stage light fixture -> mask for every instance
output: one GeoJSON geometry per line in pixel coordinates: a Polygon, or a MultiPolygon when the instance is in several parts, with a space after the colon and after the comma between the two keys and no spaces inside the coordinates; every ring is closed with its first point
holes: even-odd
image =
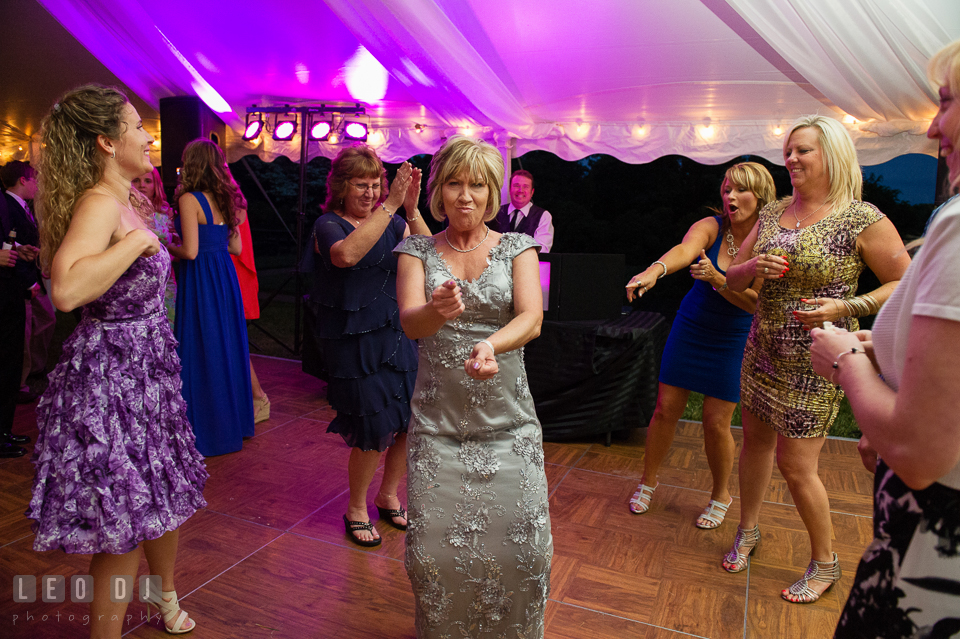
{"type": "Polygon", "coordinates": [[[331,122],[326,120],[320,120],[318,121],[313,121],[309,130],[308,139],[312,141],[327,141],[333,129],[331,122]]]}
{"type": "Polygon", "coordinates": [[[273,134],[273,139],[279,141],[288,141],[293,138],[297,130],[297,122],[295,116],[291,119],[283,120],[279,120],[279,115],[277,120],[276,118],[273,134]]]}
{"type": "Polygon", "coordinates": [[[244,134],[242,135],[243,140],[248,141],[256,139],[261,133],[264,126],[264,122],[260,113],[248,113],[246,117],[246,122],[244,134]],[[255,116],[255,119],[251,119],[251,116],[255,116]]]}
{"type": "Polygon", "coordinates": [[[344,139],[352,141],[366,141],[368,136],[368,129],[366,125],[360,122],[354,121],[346,124],[344,131],[344,139]]]}

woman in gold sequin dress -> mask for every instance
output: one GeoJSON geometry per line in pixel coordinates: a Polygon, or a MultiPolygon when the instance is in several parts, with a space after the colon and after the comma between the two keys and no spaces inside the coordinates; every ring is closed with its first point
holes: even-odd
{"type": "Polygon", "coordinates": [[[419,339],[419,367],[411,407],[407,454],[409,523],[405,562],[416,600],[417,638],[532,639],[543,638],[545,606],[549,590],[552,543],[541,431],[523,364],[523,345],[538,336],[543,314],[536,241],[526,234],[493,232],[483,223],[496,215],[504,171],[502,156],[494,146],[455,135],[434,155],[428,187],[430,209],[436,220],[449,219],[448,229],[434,237],[410,236],[399,244],[398,298],[402,327],[410,339],[419,339]]]}
{"type": "Polygon", "coordinates": [[[910,262],[894,225],[874,206],[860,201],[862,177],[852,139],[838,121],[821,116],[807,116],[797,121],[785,138],[784,157],[794,190],[793,195],[765,207],[726,277],[731,290],[744,290],[758,278],[763,281],[743,360],[741,387],[744,441],[739,466],[741,517],[733,547],[722,563],[729,572],[743,571],[760,537],[758,519],[775,458],[810,537],[812,559],[802,579],[780,593],[787,602],[811,603],[840,578],[839,562],[831,544],[831,525],[827,493],[817,472],[819,454],[844,394],[811,368],[809,331],[827,321],[849,330],[858,330],[857,317],[876,312],[891,293],[910,262]],[[855,298],[858,276],[868,266],[882,283],[879,289],[855,298]]]}

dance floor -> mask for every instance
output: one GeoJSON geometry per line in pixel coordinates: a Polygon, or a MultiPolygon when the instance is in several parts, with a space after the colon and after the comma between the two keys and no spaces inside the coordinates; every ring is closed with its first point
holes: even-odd
{"type": "MultiPolygon", "coordinates": [[[[726,522],[716,531],[701,531],[692,524],[707,501],[710,482],[699,423],[683,422],[664,468],[651,512],[632,516],[626,506],[642,472],[644,429],[608,448],[598,440],[545,444],[555,551],[545,637],[558,639],[645,638],[819,638],[831,636],[861,554],[872,535],[871,502],[872,476],[862,469],[853,441],[828,440],[819,467],[831,500],[834,541],[844,572],[843,580],[814,605],[793,605],[780,600],[779,591],[801,575],[810,557],[807,536],[781,476],[776,472],[759,520],[763,536],[746,572],[727,575],[719,562],[733,541],[740,502],[735,499],[726,522]]],[[[300,371],[298,362],[254,356],[256,370],[272,402],[271,420],[261,423],[239,453],[208,459],[207,507],[182,526],[176,584],[183,606],[197,622],[197,638],[414,638],[413,599],[403,565],[404,533],[382,524],[377,527],[385,542],[377,549],[362,549],[346,539],[341,518],[348,501],[346,463],[349,450],[338,436],[324,433],[333,413],[325,399],[325,385],[300,371]]],[[[15,575],[85,575],[90,557],[31,550],[33,535],[23,513],[29,500],[33,470],[28,457],[0,461],[0,579],[6,592],[0,599],[0,637],[72,639],[88,637],[86,603],[14,603],[9,589],[15,575]]],[[[144,603],[130,603],[127,637],[161,637],[156,615],[149,625],[144,603]]],[[[14,433],[36,435],[34,406],[19,406],[14,433]]]]}

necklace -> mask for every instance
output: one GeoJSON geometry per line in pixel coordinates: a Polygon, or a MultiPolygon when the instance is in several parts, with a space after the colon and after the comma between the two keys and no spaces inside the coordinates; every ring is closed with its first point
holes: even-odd
{"type": "Polygon", "coordinates": [[[105,193],[114,198],[124,209],[132,211],[132,206],[128,195],[127,201],[125,202],[102,183],[98,183],[92,188],[99,188],[105,193]]]}
{"type": "Polygon", "coordinates": [[[355,219],[352,214],[348,213],[344,213],[344,219],[345,219],[352,224],[357,228],[363,224],[366,218],[355,219]]]}
{"type": "Polygon", "coordinates": [[[803,218],[798,218],[797,213],[797,206],[795,202],[793,205],[793,210],[796,221],[796,228],[799,229],[802,221],[814,215],[826,205],[827,201],[825,200],[814,212],[807,215],[803,218]]]}
{"type": "Polygon", "coordinates": [[[453,245],[445,236],[447,243],[452,249],[460,253],[467,253],[475,250],[481,246],[485,242],[489,235],[490,227],[486,227],[486,233],[483,239],[475,246],[471,248],[463,250],[459,249],[453,245]]]}
{"type": "Polygon", "coordinates": [[[727,254],[735,258],[738,255],[739,249],[734,242],[734,237],[730,228],[725,237],[725,238],[729,246],[727,250],[727,254]]]}

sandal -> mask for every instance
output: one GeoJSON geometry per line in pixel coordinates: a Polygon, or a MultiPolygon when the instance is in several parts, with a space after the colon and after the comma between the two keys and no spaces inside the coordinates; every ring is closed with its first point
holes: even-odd
{"type": "Polygon", "coordinates": [[[148,606],[153,606],[157,608],[158,613],[162,620],[165,631],[169,634],[185,634],[191,632],[196,628],[196,624],[185,611],[181,610],[179,606],[176,591],[164,591],[158,596],[154,594],[147,602],[148,606]],[[189,627],[184,627],[187,622],[191,623],[189,627]]]}
{"type": "Polygon", "coordinates": [[[397,529],[405,531],[407,530],[407,524],[400,524],[395,521],[396,518],[401,518],[407,521],[407,511],[402,507],[395,509],[386,509],[375,505],[381,519],[385,520],[397,529]]]}
{"type": "Polygon", "coordinates": [[[659,483],[652,487],[641,483],[629,501],[629,507],[631,512],[635,514],[644,514],[649,510],[651,503],[653,494],[659,483]]]}
{"type": "Polygon", "coordinates": [[[727,511],[733,500],[732,496],[730,500],[726,505],[715,500],[710,500],[704,511],[698,518],[694,524],[701,529],[715,529],[719,527],[724,520],[727,511]]]}
{"type": "Polygon", "coordinates": [[[254,423],[257,424],[269,419],[270,415],[270,402],[268,396],[265,394],[260,397],[253,397],[254,413],[254,423]]]}
{"type": "Polygon", "coordinates": [[[731,573],[741,572],[747,567],[750,554],[754,551],[760,540],[760,534],[759,525],[755,526],[751,529],[745,530],[738,525],[737,533],[735,538],[735,542],[731,550],[726,555],[722,564],[723,568],[731,573]]]}
{"type": "Polygon", "coordinates": [[[353,533],[366,530],[373,533],[373,524],[370,522],[352,521],[347,519],[346,515],[342,515],[345,526],[346,532],[350,537],[352,541],[358,545],[365,547],[372,547],[379,546],[382,541],[380,537],[370,540],[362,540],[353,533]]]}
{"type": "Polygon", "coordinates": [[[833,560],[829,562],[811,561],[802,578],[781,593],[782,598],[791,603],[812,603],[816,601],[835,583],[841,579],[841,571],[837,554],[833,552],[833,560]],[[827,587],[821,594],[809,587],[809,581],[817,581],[827,583],[827,587]]]}

